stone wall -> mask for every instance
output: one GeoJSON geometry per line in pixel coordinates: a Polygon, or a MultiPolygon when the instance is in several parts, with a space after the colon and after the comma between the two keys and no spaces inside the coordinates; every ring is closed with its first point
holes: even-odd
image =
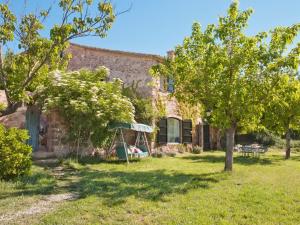
{"type": "Polygon", "coordinates": [[[133,82],[138,84],[138,90],[142,95],[151,97],[154,93],[151,84],[155,84],[157,83],[154,79],[149,73],[149,69],[154,65],[158,64],[162,59],[162,57],[155,55],[117,51],[83,46],[75,44],[71,44],[68,50],[69,53],[71,53],[72,57],[69,63],[69,70],[78,70],[83,68],[94,69],[100,66],[106,66],[110,71],[109,79],[118,78],[122,80],[126,86],[132,85],[133,82]]]}
{"type": "Polygon", "coordinates": [[[54,110],[53,110],[47,113],[47,121],[48,125],[47,132],[47,140],[46,147],[47,145],[47,150],[51,152],[54,152],[56,156],[61,157],[65,156],[66,155],[70,152],[70,147],[68,143],[66,142],[67,134],[68,131],[67,126],[63,118],[60,116],[58,111],[54,110]]]}

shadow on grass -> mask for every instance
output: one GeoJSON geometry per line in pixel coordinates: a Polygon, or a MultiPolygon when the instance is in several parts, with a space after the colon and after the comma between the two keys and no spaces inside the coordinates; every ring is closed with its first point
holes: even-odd
{"type": "MultiPolygon", "coordinates": [[[[252,165],[256,164],[265,165],[269,165],[273,163],[279,159],[270,159],[253,157],[237,156],[235,156],[234,159],[234,163],[235,163],[243,165],[252,165]]],[[[205,156],[200,155],[194,156],[187,156],[181,158],[187,160],[191,160],[194,162],[200,162],[219,163],[223,163],[225,160],[225,154],[224,152],[224,156],[204,155],[205,156]]]]}
{"type": "Polygon", "coordinates": [[[85,198],[89,196],[96,196],[102,198],[105,204],[110,205],[115,205],[125,203],[127,198],[133,197],[137,199],[153,201],[168,201],[167,197],[176,194],[184,194],[193,189],[208,189],[213,185],[227,178],[228,174],[222,172],[216,173],[194,174],[188,174],[177,172],[172,172],[165,170],[141,171],[99,171],[86,168],[77,171],[71,175],[69,171],[59,180],[63,182],[67,185],[57,188],[55,177],[47,178],[43,178],[40,174],[35,175],[24,183],[24,186],[20,186],[21,190],[2,197],[26,195],[30,196],[39,194],[43,195],[54,194],[60,192],[70,192],[78,194],[80,198],[85,198]],[[50,181],[44,187],[42,186],[44,179],[48,179],[50,181]]]}
{"type": "Polygon", "coordinates": [[[300,161],[300,156],[298,153],[296,156],[292,155],[290,159],[296,161],[300,161]]]}
{"type": "MultiPolygon", "coordinates": [[[[102,159],[99,157],[83,157],[78,160],[78,163],[82,164],[80,165],[97,164],[101,163],[110,164],[122,164],[126,163],[126,160],[110,159],[106,160],[102,159]]],[[[134,159],[129,159],[130,163],[136,163],[141,161],[141,159],[139,158],[132,158],[134,159]]]]}
{"type": "Polygon", "coordinates": [[[229,176],[225,173],[190,174],[178,173],[169,173],[165,170],[127,172],[123,171],[110,171],[102,172],[104,171],[82,170],[78,176],[82,179],[70,186],[70,190],[79,194],[82,199],[91,195],[95,195],[105,199],[105,204],[112,205],[120,204],[126,201],[126,198],[131,197],[154,201],[167,201],[166,197],[176,193],[177,194],[184,194],[193,189],[207,189],[212,185],[219,182],[229,176]]]}
{"type": "Polygon", "coordinates": [[[8,198],[12,196],[31,195],[45,195],[53,193],[55,189],[56,185],[56,181],[54,177],[46,173],[40,172],[35,172],[35,173],[21,177],[14,181],[12,181],[16,190],[18,191],[13,192],[12,193],[10,189],[5,192],[1,192],[0,194],[0,198],[8,198]]]}

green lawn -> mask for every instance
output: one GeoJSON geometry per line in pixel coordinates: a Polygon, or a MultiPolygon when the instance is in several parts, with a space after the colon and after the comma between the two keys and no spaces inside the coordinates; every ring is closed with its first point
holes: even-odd
{"type": "Polygon", "coordinates": [[[0,182],[0,218],[25,210],[35,205],[49,195],[63,193],[76,193],[79,198],[51,204],[51,209],[42,213],[20,216],[3,223],[32,224],[248,224],[299,224],[300,218],[300,153],[293,154],[292,159],[287,161],[283,159],[283,154],[278,152],[269,152],[259,159],[251,158],[245,158],[236,154],[233,173],[223,173],[224,152],[210,152],[199,155],[186,154],[172,158],[149,158],[129,165],[117,163],[97,163],[83,164],[70,163],[73,169],[65,165],[64,175],[55,176],[52,169],[34,166],[32,175],[17,182],[0,182]]]}

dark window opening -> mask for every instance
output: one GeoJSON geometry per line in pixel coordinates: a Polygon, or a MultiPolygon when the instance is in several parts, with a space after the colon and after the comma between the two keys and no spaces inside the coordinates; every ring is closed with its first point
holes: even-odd
{"type": "Polygon", "coordinates": [[[167,90],[169,93],[173,93],[174,91],[174,79],[169,77],[167,80],[167,90]]]}

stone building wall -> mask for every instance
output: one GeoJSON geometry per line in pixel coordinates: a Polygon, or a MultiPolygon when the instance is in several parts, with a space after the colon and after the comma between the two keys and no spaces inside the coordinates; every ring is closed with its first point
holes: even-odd
{"type": "Polygon", "coordinates": [[[155,55],[146,54],[138,53],[133,53],[96,48],[78,45],[79,44],[70,44],[68,52],[72,54],[72,57],[69,63],[69,70],[78,70],[83,68],[94,69],[100,66],[105,66],[110,70],[109,79],[118,78],[124,82],[125,86],[129,86],[134,83],[138,83],[138,90],[141,94],[145,96],[152,97],[155,91],[151,84],[157,84],[156,80],[149,74],[149,69],[154,65],[158,64],[162,59],[162,57],[155,55]]]}
{"type": "MultiPolygon", "coordinates": [[[[138,90],[143,96],[152,98],[154,108],[159,98],[165,106],[166,113],[166,117],[173,117],[181,120],[182,119],[178,104],[175,98],[169,98],[169,94],[165,89],[163,80],[154,78],[149,74],[149,70],[152,66],[162,62],[163,58],[161,56],[146,54],[126,52],[83,46],[76,44],[70,44],[68,52],[72,54],[68,69],[71,70],[78,70],[84,68],[91,69],[95,69],[100,66],[105,66],[110,70],[109,79],[118,78],[122,80],[125,86],[129,86],[134,83],[138,83],[138,90]]],[[[69,146],[61,143],[66,131],[66,127],[63,121],[56,112],[51,112],[48,117],[49,124],[48,133],[48,140],[47,147],[57,154],[62,154],[71,151],[69,146]]],[[[192,134],[193,136],[193,145],[203,145],[203,131],[201,122],[201,118],[196,124],[193,124],[192,134]]],[[[124,136],[130,144],[134,144],[135,134],[129,133],[124,136]]],[[[215,140],[212,136],[212,141],[216,141],[215,140]]]]}
{"type": "Polygon", "coordinates": [[[66,124],[64,120],[60,115],[58,111],[54,110],[53,110],[47,113],[47,121],[48,125],[47,130],[47,136],[46,141],[47,139],[46,147],[47,145],[47,151],[52,152],[58,157],[62,157],[70,153],[70,147],[68,143],[66,141],[68,129],[66,124]]]}

